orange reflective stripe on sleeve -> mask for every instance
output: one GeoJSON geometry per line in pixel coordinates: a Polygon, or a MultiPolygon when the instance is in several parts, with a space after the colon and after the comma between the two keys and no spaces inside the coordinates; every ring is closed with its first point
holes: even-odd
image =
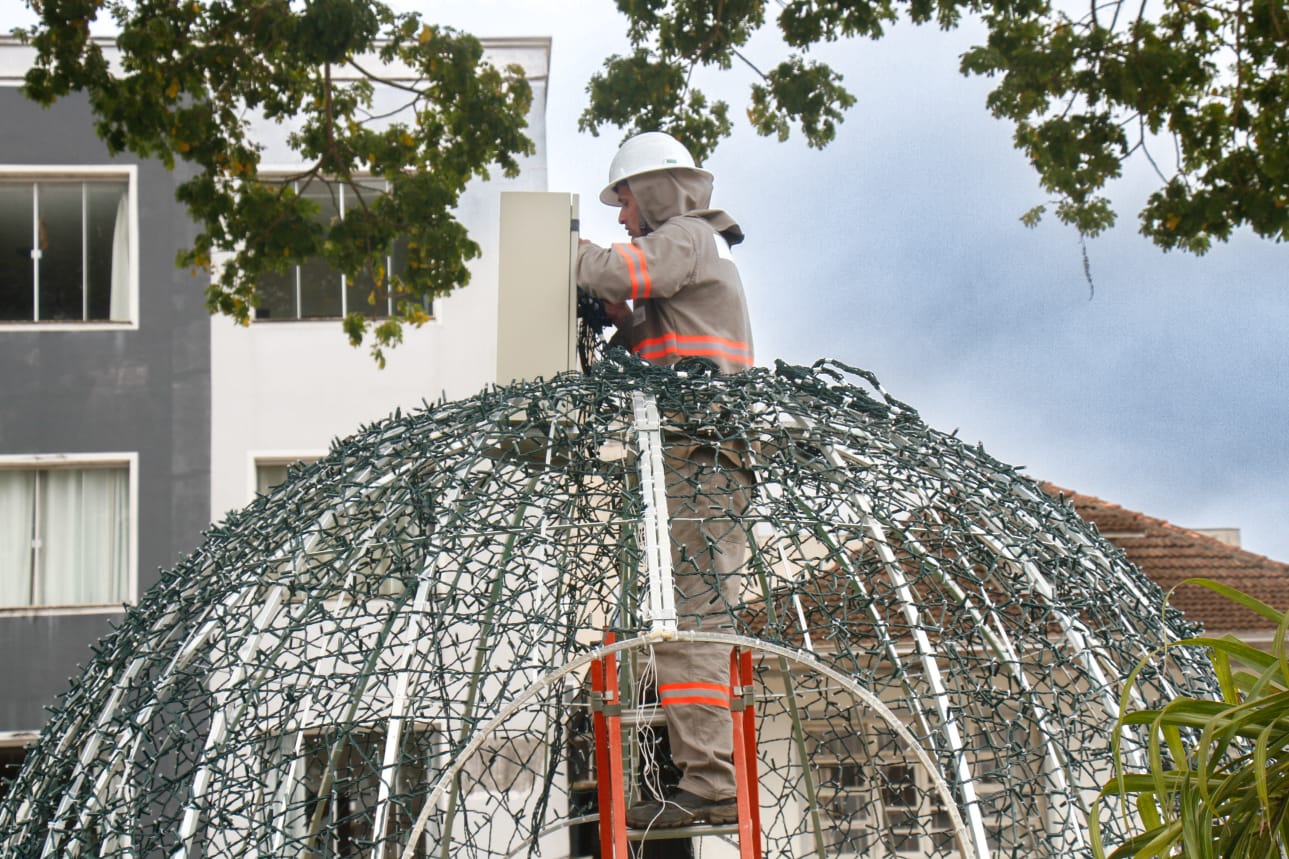
{"type": "Polygon", "coordinates": [[[615,243],[613,246],[626,263],[632,288],[629,296],[630,300],[643,299],[651,298],[652,283],[643,251],[631,243],[615,243]]]}
{"type": "Polygon", "coordinates": [[[707,683],[678,683],[674,684],[662,684],[657,688],[663,707],[692,704],[698,704],[729,709],[731,692],[729,686],[707,683]]]}
{"type": "Polygon", "coordinates": [[[641,274],[642,288],[642,292],[639,297],[643,299],[648,299],[652,298],[652,282],[651,275],[648,269],[646,257],[643,250],[633,244],[627,246],[630,250],[637,258],[641,274]]]}
{"type": "Polygon", "coordinates": [[[708,335],[681,335],[669,332],[663,335],[645,340],[635,345],[633,352],[642,359],[653,360],[670,355],[682,356],[721,357],[735,363],[751,366],[753,362],[750,346],[746,343],[708,335]]]}

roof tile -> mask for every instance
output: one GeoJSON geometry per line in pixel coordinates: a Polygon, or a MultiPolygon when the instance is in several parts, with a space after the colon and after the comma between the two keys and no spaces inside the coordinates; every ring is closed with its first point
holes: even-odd
{"type": "MultiPolygon", "coordinates": [[[[1204,577],[1242,591],[1280,610],[1289,609],[1289,565],[1227,544],[1208,536],[1091,496],[1044,482],[1043,487],[1050,495],[1069,498],[1082,518],[1096,526],[1104,537],[1122,549],[1129,560],[1167,592],[1188,578],[1204,577]]],[[[1205,588],[1193,585],[1179,589],[1170,599],[1190,620],[1200,622],[1211,633],[1234,631],[1274,631],[1275,625],[1259,615],[1205,588]]]]}

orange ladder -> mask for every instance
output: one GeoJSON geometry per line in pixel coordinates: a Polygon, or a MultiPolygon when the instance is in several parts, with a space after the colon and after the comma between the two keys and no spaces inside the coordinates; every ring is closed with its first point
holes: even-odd
{"type": "MultiPolygon", "coordinates": [[[[753,684],[754,677],[751,651],[733,647],[730,658],[730,671],[733,760],[736,776],[738,823],[736,827],[699,825],[641,832],[627,831],[621,729],[623,711],[620,698],[616,653],[608,653],[591,662],[591,706],[595,743],[601,859],[630,859],[628,841],[737,833],[741,859],[758,859],[762,858],[753,684]]],[[[614,636],[608,633],[604,645],[613,644],[614,636]]]]}

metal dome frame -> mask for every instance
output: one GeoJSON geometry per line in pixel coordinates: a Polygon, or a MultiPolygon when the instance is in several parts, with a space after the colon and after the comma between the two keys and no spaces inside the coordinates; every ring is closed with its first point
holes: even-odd
{"type": "MultiPolygon", "coordinates": [[[[1160,649],[1193,633],[1156,587],[1065,503],[978,447],[932,429],[866,372],[830,361],[715,377],[698,363],[660,369],[612,352],[590,372],[488,389],[472,398],[393,415],[334,445],[332,452],[208,532],[205,543],[133,606],[63,698],[0,810],[0,855],[77,857],[450,856],[584,855],[577,832],[596,819],[578,785],[596,777],[579,754],[586,665],[603,652],[621,653],[624,687],[648,707],[649,646],[662,638],[736,644],[756,653],[764,833],[769,856],[1088,856],[1085,813],[1112,769],[1109,734],[1119,713],[1120,681],[1141,659],[1151,660],[1132,693],[1137,706],[1215,688],[1207,663],[1184,649],[1160,649]],[[726,606],[733,633],[677,631],[667,611],[665,507],[658,501],[667,448],[680,442],[726,450],[756,477],[757,500],[736,523],[751,549],[740,602],[726,606]]],[[[633,792],[660,778],[647,730],[631,743],[633,792]]],[[[1122,834],[1113,804],[1102,820],[1107,842],[1122,834]]],[[[1122,748],[1139,757],[1143,747],[1128,733],[1122,748]]]]}

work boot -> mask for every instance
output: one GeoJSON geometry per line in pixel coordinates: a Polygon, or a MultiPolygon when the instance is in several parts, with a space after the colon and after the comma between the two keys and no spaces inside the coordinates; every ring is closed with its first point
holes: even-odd
{"type": "Polygon", "coordinates": [[[666,829],[703,823],[716,824],[736,823],[738,819],[737,801],[735,797],[717,800],[709,800],[684,790],[678,790],[663,800],[644,800],[636,803],[626,812],[626,821],[629,827],[635,829],[666,829]]]}

